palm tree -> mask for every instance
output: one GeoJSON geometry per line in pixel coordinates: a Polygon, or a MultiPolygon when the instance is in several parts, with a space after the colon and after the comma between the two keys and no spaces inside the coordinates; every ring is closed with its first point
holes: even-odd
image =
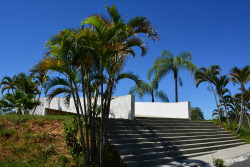
{"type": "Polygon", "coordinates": [[[225,101],[224,95],[227,93],[230,93],[228,89],[226,87],[229,82],[229,80],[228,76],[224,75],[221,76],[221,74],[219,77],[215,76],[212,81],[213,84],[215,85],[216,91],[219,97],[219,102],[222,102],[224,105],[225,110],[226,114],[227,120],[228,125],[230,125],[227,109],[227,108],[226,104],[227,105],[225,101]]]}
{"type": "Polygon", "coordinates": [[[221,114],[220,115],[220,110],[217,100],[215,92],[213,86],[213,81],[216,75],[219,75],[221,70],[220,66],[216,65],[211,65],[208,69],[204,67],[199,68],[195,73],[195,77],[196,87],[198,88],[199,85],[204,82],[207,82],[210,86],[213,92],[217,108],[219,118],[220,122],[220,125],[222,125],[221,114]]]}
{"type": "Polygon", "coordinates": [[[237,128],[236,133],[238,133],[242,125],[245,109],[245,98],[244,94],[245,86],[250,80],[250,66],[248,65],[243,68],[233,67],[229,73],[229,77],[230,76],[232,81],[240,85],[241,93],[241,111],[239,123],[238,130],[237,128]]]}
{"type": "Polygon", "coordinates": [[[37,82],[34,81],[34,76],[33,74],[27,75],[24,73],[20,73],[16,76],[16,80],[15,83],[18,90],[22,90],[27,94],[35,94],[33,95],[39,94],[40,91],[39,91],[38,87],[37,82]]]}
{"type": "Polygon", "coordinates": [[[142,97],[146,94],[150,95],[152,99],[152,103],[153,102],[155,101],[155,97],[159,98],[160,100],[165,102],[169,102],[169,100],[167,96],[164,92],[163,90],[158,91],[158,82],[154,80],[151,82],[147,83],[142,81],[138,84],[134,84],[136,85],[130,89],[129,94],[134,94],[136,93],[140,96],[138,97],[142,97]]]}
{"type": "MultiPolygon", "coordinates": [[[[40,89],[38,95],[38,99],[40,99],[44,85],[46,82],[48,78],[47,73],[47,71],[40,71],[36,73],[31,74],[37,79],[36,81],[39,86],[40,84],[40,89]]],[[[36,106],[33,111],[32,114],[33,115],[37,107],[38,106],[36,106]]],[[[32,71],[32,70],[33,69],[29,70],[32,71]]]]}
{"type": "Polygon", "coordinates": [[[100,148],[100,166],[103,166],[103,156],[106,149],[107,124],[110,106],[111,97],[113,91],[114,79],[116,71],[121,71],[124,66],[127,59],[129,55],[135,56],[135,52],[133,49],[134,45],[140,48],[142,52],[142,56],[147,53],[147,49],[143,40],[137,37],[138,34],[146,34],[154,40],[156,40],[158,36],[150,21],[145,17],[138,16],[131,19],[126,23],[124,17],[123,19],[114,4],[111,8],[107,6],[105,7],[110,17],[106,18],[101,15],[93,15],[83,20],[82,25],[83,26],[89,25],[94,28],[94,32],[98,38],[98,48],[94,48],[96,52],[99,57],[99,75],[100,79],[101,111],[101,123],[100,148]],[[108,75],[106,85],[106,89],[104,93],[104,76],[105,72],[108,75]],[[106,65],[105,62],[109,62],[106,65]],[[109,69],[106,72],[105,69],[109,69]]]}
{"type": "Polygon", "coordinates": [[[182,82],[180,77],[179,76],[179,71],[185,68],[191,72],[193,72],[196,70],[196,66],[191,62],[192,57],[191,53],[186,51],[182,52],[179,54],[175,56],[169,51],[165,50],[164,50],[159,58],[158,58],[154,61],[154,65],[153,66],[149,71],[148,73],[149,79],[154,72],[155,74],[155,78],[158,80],[160,80],[170,72],[172,71],[174,75],[175,83],[175,101],[178,102],[178,80],[179,78],[180,86],[182,86],[182,82]]]}
{"type": "Polygon", "coordinates": [[[12,93],[9,93],[5,94],[3,98],[0,101],[0,103],[4,104],[4,108],[9,108],[14,109],[20,114],[28,114],[28,111],[32,109],[36,106],[40,104],[40,101],[35,99],[35,95],[33,94],[28,94],[21,90],[18,90],[12,93]]]}
{"type": "Polygon", "coordinates": [[[3,77],[0,83],[0,87],[3,86],[2,89],[1,93],[3,94],[5,90],[7,90],[8,94],[11,89],[12,91],[12,92],[17,89],[16,84],[16,76],[15,74],[12,78],[8,76],[3,77]]]}

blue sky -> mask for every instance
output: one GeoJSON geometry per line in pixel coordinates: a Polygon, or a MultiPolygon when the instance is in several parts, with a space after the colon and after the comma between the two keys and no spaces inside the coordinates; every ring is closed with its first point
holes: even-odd
{"type": "MultiPolygon", "coordinates": [[[[235,66],[242,67],[250,64],[250,9],[250,1],[212,0],[208,1],[188,0],[156,0],[152,1],[148,0],[111,0],[107,1],[103,0],[93,1],[73,0],[67,1],[63,0],[17,1],[12,0],[6,1],[0,0],[0,58],[0,78],[7,75],[10,76],[22,72],[28,72],[31,67],[43,57],[44,53],[44,48],[46,40],[52,35],[66,28],[80,27],[82,19],[96,13],[101,13],[106,14],[104,5],[110,5],[115,4],[122,15],[127,20],[138,15],[146,16],[153,24],[158,31],[161,39],[155,43],[146,38],[146,42],[150,52],[144,57],[140,57],[139,52],[136,58],[130,58],[125,69],[127,71],[133,71],[145,80],[148,69],[152,67],[154,60],[160,55],[163,50],[171,50],[175,55],[183,51],[191,51],[193,58],[193,62],[199,67],[209,67],[210,65],[217,64],[221,66],[223,74],[227,74],[230,69],[235,66]]],[[[183,81],[183,87],[179,87],[179,101],[190,101],[192,106],[197,106],[201,108],[204,113],[206,119],[211,119],[212,112],[215,107],[215,101],[212,93],[206,89],[208,85],[204,84],[197,89],[192,78],[187,71],[181,71],[180,75],[183,81]]],[[[174,82],[173,75],[171,72],[166,78],[161,81],[160,86],[168,95],[170,101],[174,101],[174,82]]],[[[118,85],[115,96],[119,96],[126,95],[134,83],[128,80],[124,80],[118,85]]],[[[239,92],[236,85],[230,84],[228,87],[233,94],[239,92]]],[[[150,97],[145,97],[143,101],[150,101],[150,97]]],[[[137,97],[135,101],[140,101],[137,97]]],[[[249,88],[250,84],[246,84],[249,88]]]]}

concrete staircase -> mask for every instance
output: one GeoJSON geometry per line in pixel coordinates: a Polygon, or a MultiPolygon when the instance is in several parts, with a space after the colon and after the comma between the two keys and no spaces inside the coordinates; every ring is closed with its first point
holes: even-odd
{"type": "Polygon", "coordinates": [[[139,117],[134,120],[116,119],[109,119],[108,138],[112,147],[113,145],[125,164],[129,167],[143,167],[159,165],[186,158],[207,154],[214,150],[222,149],[242,145],[246,143],[210,122],[195,122],[184,119],[156,118],[139,117]]]}

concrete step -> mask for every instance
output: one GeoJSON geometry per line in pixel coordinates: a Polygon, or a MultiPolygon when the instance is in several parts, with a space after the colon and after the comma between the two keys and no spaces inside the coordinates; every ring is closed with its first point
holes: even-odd
{"type": "Polygon", "coordinates": [[[158,123],[160,122],[152,123],[148,122],[142,123],[136,122],[132,121],[134,122],[109,122],[108,125],[111,126],[209,126],[220,127],[211,123],[205,123],[207,124],[201,123],[192,123],[186,122],[188,123],[178,122],[180,123],[172,122],[173,123],[166,122],[158,123]]]}
{"type": "Polygon", "coordinates": [[[192,149],[196,148],[200,148],[213,146],[220,145],[235,143],[239,143],[242,141],[239,139],[232,139],[234,140],[218,141],[214,141],[204,142],[198,143],[200,142],[188,144],[177,144],[173,145],[169,143],[164,144],[162,145],[166,146],[166,150],[170,151],[184,149],[188,149],[192,148],[192,149]]]}
{"type": "Polygon", "coordinates": [[[156,133],[154,134],[163,133],[178,133],[195,132],[223,132],[223,130],[221,129],[173,129],[175,128],[169,129],[167,129],[163,128],[165,129],[156,130],[140,129],[136,130],[130,129],[117,130],[113,130],[109,129],[108,132],[108,134],[135,134],[152,133],[156,133]]]}
{"type": "Polygon", "coordinates": [[[123,160],[124,161],[133,161],[137,160],[135,161],[146,160],[144,159],[148,160],[157,158],[161,158],[166,157],[166,155],[165,151],[161,151],[163,152],[148,152],[141,154],[135,154],[123,155],[125,156],[121,155],[121,157],[123,160]]]}
{"type": "Polygon", "coordinates": [[[244,143],[239,143],[235,144],[232,144],[224,145],[209,147],[193,149],[193,151],[191,154],[190,152],[185,154],[185,150],[181,150],[174,152],[169,153],[165,153],[166,156],[161,158],[156,158],[144,159],[136,160],[138,159],[128,158],[131,159],[130,161],[124,160],[128,167],[147,167],[152,166],[159,165],[167,163],[178,160],[185,159],[191,157],[199,156],[207,154],[209,154],[213,151],[211,150],[216,150],[224,148],[239,146],[239,145],[246,144],[244,143]]]}
{"type": "Polygon", "coordinates": [[[231,143],[227,144],[220,143],[224,145],[213,145],[204,147],[200,147],[189,149],[191,148],[184,149],[172,150],[167,152],[166,155],[167,156],[171,156],[169,157],[177,155],[183,155],[183,156],[187,154],[199,153],[204,152],[217,150],[222,149],[233,147],[234,147],[246,144],[245,142],[239,142],[235,143],[231,143]]]}
{"type": "Polygon", "coordinates": [[[133,138],[137,138],[158,137],[170,137],[177,138],[183,136],[196,137],[207,135],[229,135],[229,133],[225,131],[221,131],[217,132],[192,132],[172,133],[154,133],[154,134],[150,132],[141,133],[129,134],[114,134],[108,134],[108,138],[111,139],[116,139],[133,138]]]}
{"type": "Polygon", "coordinates": [[[188,136],[179,137],[171,138],[166,137],[158,138],[154,137],[140,138],[132,138],[114,139],[110,139],[110,143],[119,144],[125,143],[123,144],[130,143],[148,142],[156,142],[158,141],[163,142],[167,142],[171,144],[189,144],[199,142],[219,141],[223,141],[232,139],[236,139],[238,138],[229,134],[228,135],[212,136],[202,136],[198,137],[196,136],[189,138],[188,137],[188,136]]]}
{"type": "Polygon", "coordinates": [[[151,148],[158,147],[162,146],[162,143],[160,142],[145,142],[141,143],[134,143],[118,144],[112,144],[115,148],[119,150],[126,149],[133,149],[137,148],[135,149],[147,148],[151,148]]]}
{"type": "Polygon", "coordinates": [[[117,149],[117,150],[120,155],[124,155],[135,154],[140,154],[148,152],[161,152],[165,151],[165,148],[162,146],[157,146],[157,147],[141,148],[142,149],[133,148],[129,148],[125,149],[127,148],[117,149]]]}
{"type": "Polygon", "coordinates": [[[227,148],[245,144],[245,143],[235,137],[211,122],[193,122],[186,119],[176,119],[154,118],[138,117],[134,120],[114,119],[109,119],[108,138],[110,143],[121,157],[123,161],[128,167],[132,166],[134,167],[141,166],[145,167],[165,164],[178,159],[183,159],[194,156],[203,155],[214,150],[227,148]]]}
{"type": "Polygon", "coordinates": [[[108,127],[108,130],[125,130],[123,129],[130,130],[138,130],[143,129],[154,130],[171,129],[220,129],[219,127],[215,126],[174,126],[170,125],[172,126],[112,126],[108,127]]]}

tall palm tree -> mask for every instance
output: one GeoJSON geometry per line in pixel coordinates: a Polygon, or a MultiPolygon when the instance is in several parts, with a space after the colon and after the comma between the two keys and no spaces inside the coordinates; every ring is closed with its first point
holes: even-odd
{"type": "MultiPolygon", "coordinates": [[[[204,82],[207,82],[210,86],[213,92],[216,104],[217,110],[219,112],[220,112],[220,110],[217,100],[215,92],[213,86],[213,81],[216,75],[219,75],[221,70],[220,66],[216,65],[212,65],[208,68],[202,67],[198,69],[195,73],[195,77],[196,87],[198,88],[199,85],[204,82]]],[[[219,113],[218,114],[220,122],[220,125],[222,125],[221,114],[219,113]]]]}
{"type": "Polygon", "coordinates": [[[136,85],[130,89],[129,94],[134,94],[136,93],[140,96],[138,97],[142,97],[146,94],[150,95],[152,99],[152,103],[153,102],[155,101],[155,97],[159,98],[161,101],[168,102],[169,100],[167,96],[163,90],[158,91],[158,82],[154,80],[151,82],[147,83],[142,81],[138,84],[134,84],[136,85]]]}
{"type": "Polygon", "coordinates": [[[153,66],[149,71],[148,73],[149,79],[154,72],[155,74],[155,78],[158,80],[160,80],[170,72],[173,72],[174,76],[175,84],[175,101],[178,102],[178,78],[180,82],[180,86],[182,86],[182,82],[180,77],[179,76],[179,71],[183,69],[186,69],[190,71],[190,72],[194,72],[196,69],[196,64],[195,66],[192,62],[192,56],[190,52],[185,51],[175,56],[170,51],[164,50],[161,54],[161,56],[157,58],[154,62],[154,64],[153,66]]]}
{"type": "Polygon", "coordinates": [[[229,77],[230,76],[232,81],[240,85],[241,95],[241,111],[239,123],[238,130],[237,128],[236,133],[238,133],[242,125],[243,120],[244,116],[245,108],[245,98],[244,94],[245,86],[250,80],[250,66],[248,65],[242,68],[234,67],[233,67],[229,73],[229,77]]]}
{"type": "Polygon", "coordinates": [[[143,53],[140,55],[144,56],[147,52],[147,48],[143,40],[136,35],[141,34],[146,34],[154,40],[157,40],[158,35],[151,23],[146,17],[138,16],[131,19],[126,23],[124,18],[122,18],[116,7],[114,5],[111,7],[106,6],[106,9],[110,17],[106,18],[101,15],[93,15],[83,20],[82,25],[83,27],[89,26],[95,28],[93,29],[98,38],[98,43],[99,47],[94,49],[99,57],[100,66],[99,64],[100,89],[101,101],[101,123],[100,148],[100,166],[103,166],[104,159],[104,153],[106,149],[106,145],[107,125],[110,106],[111,96],[113,91],[114,79],[116,71],[121,71],[125,65],[125,63],[129,55],[135,56],[135,52],[133,48],[135,46],[139,47],[143,53]],[[104,74],[108,74],[108,76],[106,89],[104,93],[104,74]],[[109,62],[106,65],[105,62],[109,62]]]}
{"type": "Polygon", "coordinates": [[[212,82],[214,85],[216,89],[216,91],[219,97],[219,102],[222,102],[224,106],[226,114],[227,121],[228,125],[230,125],[227,109],[227,105],[225,101],[224,95],[227,93],[230,93],[228,89],[226,87],[229,82],[229,77],[225,75],[220,75],[219,77],[217,76],[214,77],[212,81],[212,82]]]}

